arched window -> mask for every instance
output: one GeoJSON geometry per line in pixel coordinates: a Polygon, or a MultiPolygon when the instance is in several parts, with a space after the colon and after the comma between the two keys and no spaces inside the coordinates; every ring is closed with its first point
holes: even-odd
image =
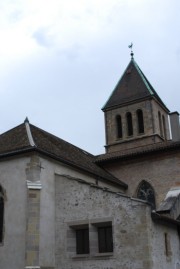
{"type": "Polygon", "coordinates": [[[136,113],[137,113],[138,127],[138,132],[139,134],[144,133],[144,125],[143,114],[142,110],[138,109],[136,113]]]}
{"type": "Polygon", "coordinates": [[[4,220],[4,193],[2,188],[0,185],[0,243],[4,242],[3,241],[3,232],[4,228],[3,230],[4,220]]]}
{"type": "Polygon", "coordinates": [[[132,136],[133,134],[133,128],[132,119],[132,115],[129,111],[126,115],[127,123],[127,132],[128,136],[132,136]]]}
{"type": "Polygon", "coordinates": [[[117,138],[122,138],[122,122],[121,117],[122,116],[118,115],[116,117],[116,126],[117,134],[117,138]]]}
{"type": "Polygon", "coordinates": [[[166,131],[166,127],[165,118],[163,114],[162,119],[163,127],[164,137],[166,140],[167,138],[166,131]]]}
{"type": "Polygon", "coordinates": [[[152,209],[155,209],[155,196],[154,191],[152,187],[149,183],[144,180],[140,183],[140,184],[138,188],[137,194],[137,198],[144,200],[151,204],[152,209]]]}
{"type": "Polygon", "coordinates": [[[160,131],[160,135],[163,136],[162,127],[161,114],[162,113],[158,112],[159,126],[160,131]]]}

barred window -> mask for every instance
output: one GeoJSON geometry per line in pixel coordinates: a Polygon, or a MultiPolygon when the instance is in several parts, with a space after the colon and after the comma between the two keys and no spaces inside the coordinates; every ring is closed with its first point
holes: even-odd
{"type": "Polygon", "coordinates": [[[80,228],[76,230],[76,253],[79,254],[88,254],[89,252],[89,229],[87,228],[80,228]]]}
{"type": "Polygon", "coordinates": [[[99,253],[101,253],[112,252],[113,250],[113,245],[112,230],[112,226],[105,226],[103,227],[98,227],[98,235],[99,249],[99,253]]]}

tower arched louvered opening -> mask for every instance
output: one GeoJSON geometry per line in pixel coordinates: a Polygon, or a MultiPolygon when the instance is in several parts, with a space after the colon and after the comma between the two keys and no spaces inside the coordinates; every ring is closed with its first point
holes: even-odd
{"type": "Polygon", "coordinates": [[[127,134],[128,136],[132,136],[133,134],[133,126],[132,119],[132,115],[129,111],[126,115],[127,125],[127,134]]]}
{"type": "Polygon", "coordinates": [[[123,135],[122,128],[122,120],[120,115],[117,115],[116,118],[116,130],[117,138],[120,139],[121,139],[123,135]]]}
{"type": "Polygon", "coordinates": [[[141,109],[138,109],[136,113],[137,113],[137,118],[138,132],[140,134],[144,133],[144,124],[143,113],[141,109]]]}

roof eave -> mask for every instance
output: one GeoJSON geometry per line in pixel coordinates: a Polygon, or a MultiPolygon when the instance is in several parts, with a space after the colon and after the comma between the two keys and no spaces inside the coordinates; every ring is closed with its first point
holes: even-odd
{"type": "Polygon", "coordinates": [[[104,108],[100,109],[104,112],[111,110],[112,110],[122,107],[127,106],[132,104],[137,103],[137,101],[139,102],[148,100],[152,100],[152,99],[156,100],[157,103],[168,113],[170,113],[170,110],[166,107],[164,103],[159,101],[156,97],[155,95],[149,95],[144,97],[133,99],[135,100],[127,101],[123,102],[123,103],[111,106],[105,107],[107,108],[104,108]]]}
{"type": "Polygon", "coordinates": [[[168,151],[177,150],[179,147],[180,149],[180,142],[177,142],[173,143],[172,141],[172,144],[165,147],[165,146],[160,148],[152,149],[145,150],[140,152],[136,152],[130,153],[126,155],[113,156],[105,159],[96,160],[95,163],[99,164],[100,163],[112,162],[118,160],[125,160],[138,157],[139,156],[141,156],[153,154],[156,152],[168,151]]]}

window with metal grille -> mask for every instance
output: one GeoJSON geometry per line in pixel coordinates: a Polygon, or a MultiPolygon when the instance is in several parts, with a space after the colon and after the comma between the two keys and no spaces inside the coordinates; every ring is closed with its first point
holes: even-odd
{"type": "Polygon", "coordinates": [[[113,252],[113,243],[112,230],[112,226],[106,226],[102,227],[98,227],[98,235],[99,251],[100,253],[111,252],[113,252]]]}
{"type": "Polygon", "coordinates": [[[144,180],[140,183],[140,184],[138,188],[137,194],[137,198],[144,200],[151,204],[152,209],[155,209],[155,196],[154,191],[152,187],[149,183],[144,180]]]}
{"type": "Polygon", "coordinates": [[[87,228],[84,228],[80,229],[76,229],[76,253],[79,254],[88,254],[89,252],[89,229],[87,228]]]}
{"type": "Polygon", "coordinates": [[[4,199],[2,187],[0,185],[0,243],[4,242],[3,241],[3,233],[4,217],[4,199]]]}

